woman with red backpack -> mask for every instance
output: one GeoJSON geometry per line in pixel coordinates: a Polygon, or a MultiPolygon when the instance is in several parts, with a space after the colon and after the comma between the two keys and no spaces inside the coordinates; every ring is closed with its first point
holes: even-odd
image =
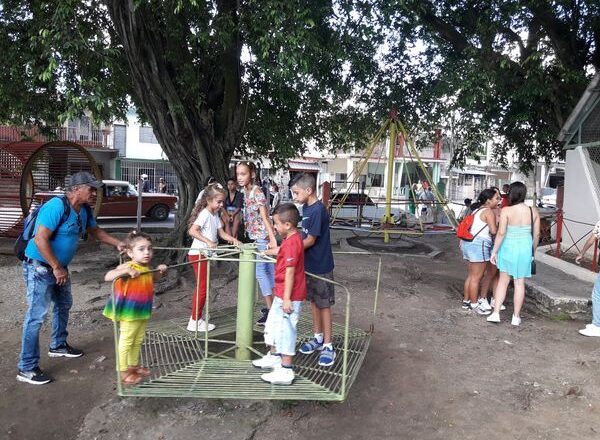
{"type": "Polygon", "coordinates": [[[497,206],[496,193],[493,189],[485,189],[479,195],[476,202],[471,205],[472,212],[470,221],[472,220],[469,230],[470,234],[466,237],[462,236],[461,246],[464,259],[468,261],[468,275],[465,281],[462,308],[466,310],[472,310],[481,315],[486,315],[491,312],[478,306],[478,301],[479,287],[487,265],[490,259],[493,245],[492,236],[496,234],[497,229],[496,216],[493,209],[497,206]]]}

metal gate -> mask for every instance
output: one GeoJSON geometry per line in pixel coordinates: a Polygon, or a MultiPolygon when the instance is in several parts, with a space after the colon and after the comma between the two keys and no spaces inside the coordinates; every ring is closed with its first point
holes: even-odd
{"type": "Polygon", "coordinates": [[[35,194],[42,192],[51,192],[62,193],[69,181],[71,175],[79,171],[87,171],[91,172],[101,179],[100,169],[91,155],[85,148],[78,144],[66,141],[42,142],[30,142],[23,141],[0,144],[0,236],[15,237],[21,232],[23,219],[29,212],[35,200],[35,194]]]}

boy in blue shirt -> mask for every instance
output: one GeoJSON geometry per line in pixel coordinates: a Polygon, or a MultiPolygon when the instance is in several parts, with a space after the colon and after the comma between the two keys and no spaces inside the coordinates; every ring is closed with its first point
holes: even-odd
{"type": "MultiPolygon", "coordinates": [[[[305,252],[305,271],[324,278],[333,280],[334,263],[331,248],[329,225],[329,217],[326,207],[317,199],[315,178],[309,174],[302,174],[295,181],[292,187],[292,193],[295,201],[303,204],[302,209],[302,235],[305,252]]],[[[307,298],[311,303],[311,309],[313,320],[314,338],[302,344],[299,350],[301,354],[310,354],[316,351],[320,351],[319,366],[333,366],[335,358],[335,353],[332,343],[332,321],[331,306],[335,304],[334,284],[310,276],[306,277],[307,298]]]]}

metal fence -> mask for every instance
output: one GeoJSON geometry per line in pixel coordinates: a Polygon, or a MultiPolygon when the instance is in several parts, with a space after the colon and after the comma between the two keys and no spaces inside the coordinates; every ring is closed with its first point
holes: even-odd
{"type": "Polygon", "coordinates": [[[159,178],[164,178],[167,185],[167,192],[170,194],[177,194],[178,180],[176,175],[170,162],[162,160],[151,160],[129,159],[121,158],[120,175],[120,179],[125,180],[134,185],[138,184],[139,179],[142,174],[146,174],[150,183],[151,192],[158,192],[159,182],[159,178]]]}

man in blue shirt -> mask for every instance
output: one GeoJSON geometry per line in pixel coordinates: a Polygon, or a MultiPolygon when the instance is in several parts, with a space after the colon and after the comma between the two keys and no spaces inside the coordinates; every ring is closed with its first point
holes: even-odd
{"type": "Polygon", "coordinates": [[[308,275],[306,279],[307,293],[307,298],[311,303],[311,309],[313,320],[314,338],[302,344],[299,350],[302,354],[309,354],[320,350],[319,365],[324,366],[332,366],[335,359],[335,353],[332,343],[332,322],[331,307],[335,302],[333,283],[327,282],[322,279],[333,280],[334,261],[331,248],[328,212],[324,205],[317,199],[315,178],[309,174],[302,174],[293,182],[292,191],[295,201],[303,204],[302,209],[302,234],[305,253],[305,271],[319,276],[321,278],[315,278],[308,275]]]}
{"type": "Polygon", "coordinates": [[[87,217],[90,211],[83,206],[92,202],[96,196],[96,190],[104,185],[89,172],[78,172],[72,176],[66,195],[69,206],[68,216],[64,219],[65,210],[63,202],[57,196],[41,206],[36,222],[33,239],[27,245],[23,265],[28,307],[23,326],[22,346],[18,368],[17,380],[36,385],[49,383],[52,379],[39,368],[39,333],[48,311],[50,302],[54,302],[51,338],[48,355],[52,357],[79,357],[83,355],[82,351],[72,347],[67,342],[67,328],[70,309],[72,305],[71,283],[69,277],[68,266],[76,252],[81,234],[85,231],[91,236],[122,251],[126,247],[123,243],[97,226],[94,216],[87,217]]]}

